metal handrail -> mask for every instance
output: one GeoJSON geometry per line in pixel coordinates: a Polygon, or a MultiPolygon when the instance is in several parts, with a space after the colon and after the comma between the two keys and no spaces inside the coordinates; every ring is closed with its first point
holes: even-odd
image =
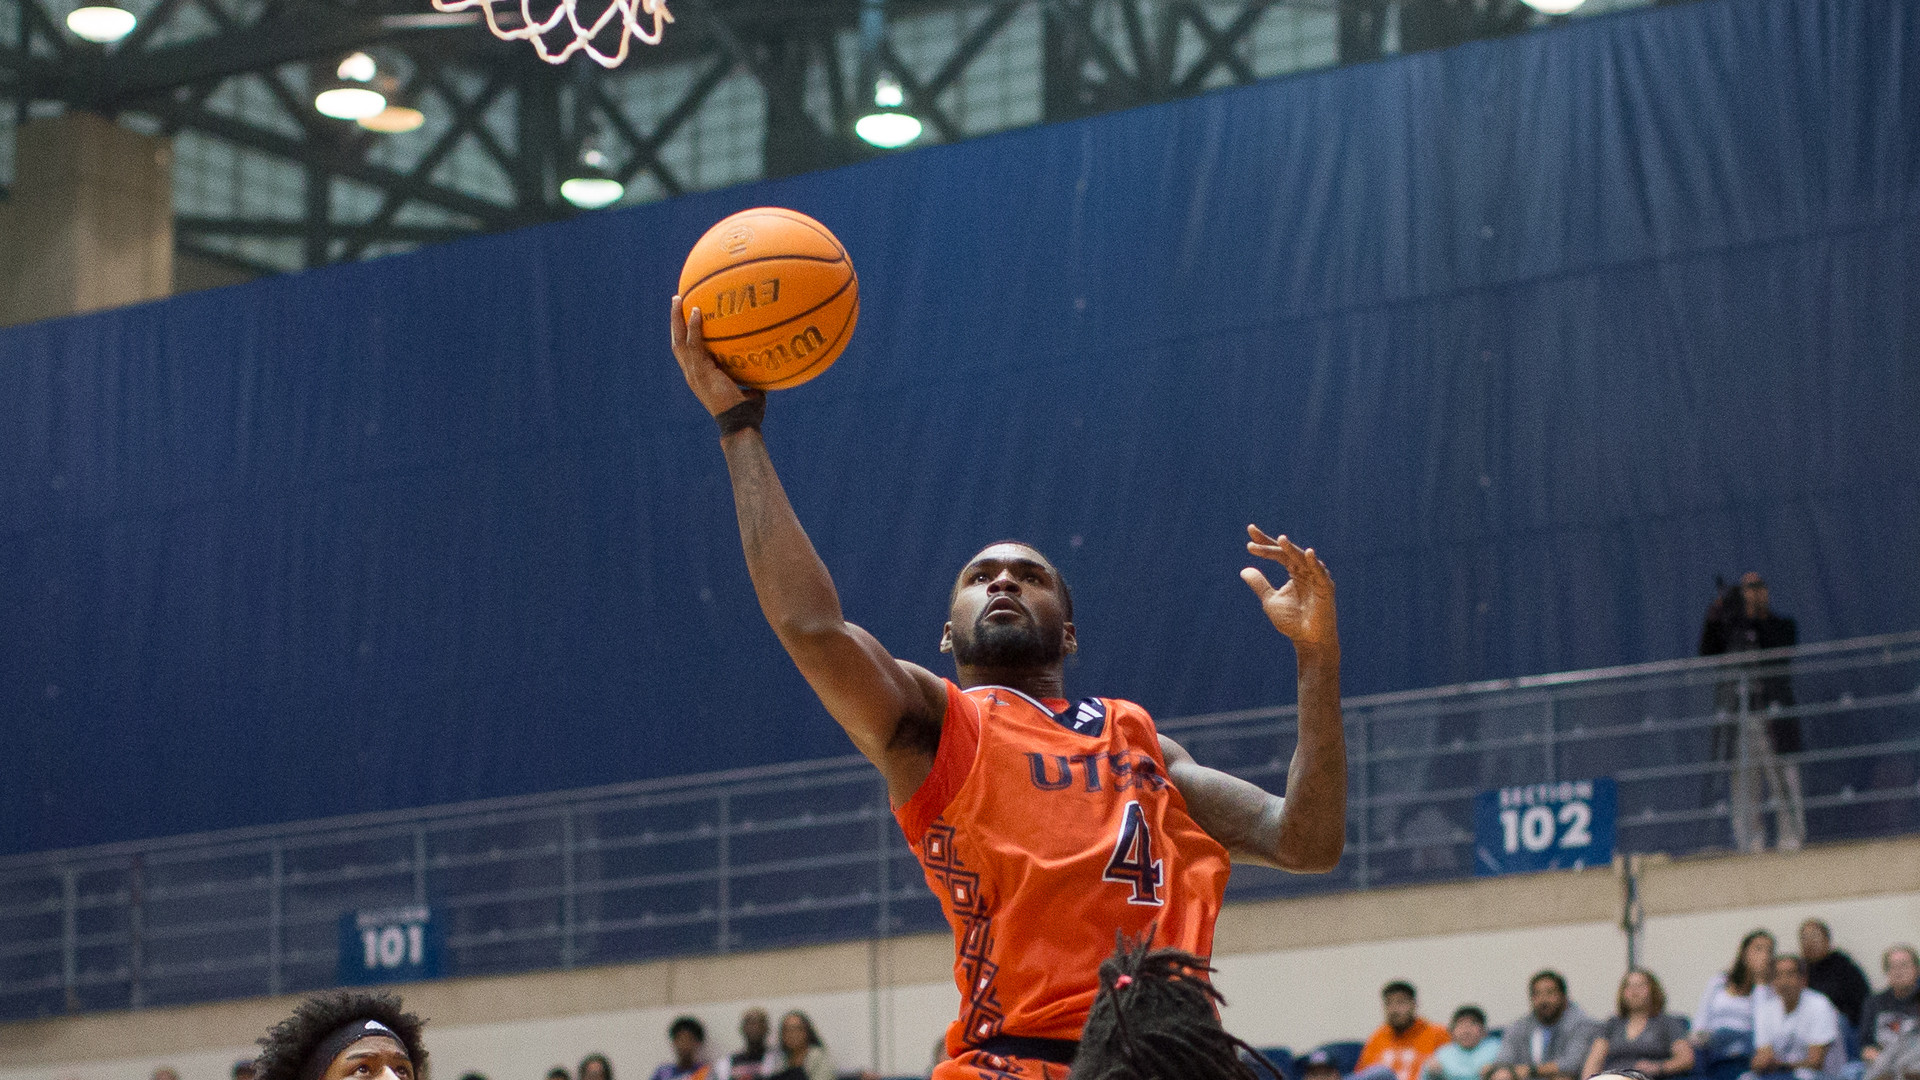
{"type": "MultiPolygon", "coordinates": [[[[514,971],[934,928],[939,918],[891,816],[878,774],[859,756],[4,857],[0,864],[0,1016],[186,1001],[323,986],[331,980],[338,915],[359,906],[433,900],[461,972],[514,971]]],[[[1619,832],[1624,850],[1725,848],[1731,787],[1746,758],[1716,757],[1705,745],[1733,725],[1725,693],[1739,685],[1739,724],[1749,723],[1747,685],[1783,672],[1816,691],[1767,716],[1798,721],[1826,740],[1793,757],[1811,778],[1804,805],[1812,812],[1867,811],[1920,829],[1920,785],[1855,784],[1885,761],[1920,761],[1910,710],[1920,717],[1920,631],[1711,658],[1693,658],[1346,698],[1352,784],[1349,856],[1332,876],[1306,880],[1253,869],[1234,875],[1235,896],[1270,895],[1463,876],[1464,812],[1486,786],[1609,773],[1621,787],[1619,832]]],[[[1283,781],[1295,733],[1293,705],[1180,717],[1161,723],[1201,759],[1272,785],[1283,781]]]]}

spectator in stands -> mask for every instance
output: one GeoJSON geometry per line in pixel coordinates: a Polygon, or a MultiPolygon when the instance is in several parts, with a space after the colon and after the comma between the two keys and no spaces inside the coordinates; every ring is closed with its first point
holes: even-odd
{"type": "Polygon", "coordinates": [[[1883,970],[1887,978],[1887,987],[1869,997],[1864,1006],[1860,1032],[1863,1044],[1861,1054],[1864,1061],[1872,1064],[1902,1036],[1920,1031],[1920,956],[1911,945],[1892,946],[1883,955],[1883,970]]]}
{"type": "MultiPolygon", "coordinates": [[[[1765,848],[1765,829],[1761,814],[1760,789],[1763,778],[1776,805],[1776,842],[1780,850],[1797,850],[1805,840],[1805,819],[1798,763],[1782,757],[1802,751],[1802,735],[1797,717],[1777,715],[1795,704],[1791,682],[1782,665],[1753,674],[1740,667],[1727,669],[1731,677],[1716,688],[1716,710],[1721,719],[1714,731],[1715,758],[1735,763],[1730,792],[1734,846],[1740,851],[1759,851],[1765,848]],[[1747,721],[1740,721],[1742,686],[1745,690],[1747,721]]],[[[1791,646],[1798,642],[1795,620],[1771,611],[1768,588],[1758,572],[1747,572],[1735,587],[1723,588],[1708,610],[1700,638],[1700,654],[1706,656],[1791,646]]]]}
{"type": "Polygon", "coordinates": [[[546,1080],[572,1080],[572,1076],[565,1067],[556,1065],[546,1074],[546,1080]]]}
{"type": "MultiPolygon", "coordinates": [[[[682,1015],[671,1022],[668,1032],[675,1060],[659,1065],[651,1080],[712,1080],[713,1067],[706,1059],[704,1025],[695,1017],[682,1015]]],[[[610,1067],[603,1056],[594,1055],[582,1061],[579,1071],[579,1080],[595,1080],[589,1074],[589,1069],[597,1062],[610,1073],[610,1067]]]]}
{"type": "Polygon", "coordinates": [[[1339,1064],[1325,1048],[1315,1050],[1302,1059],[1302,1080],[1343,1080],[1339,1064]]]}
{"type": "MultiPolygon", "coordinates": [[[[605,1054],[595,1052],[581,1059],[576,1071],[577,1080],[613,1080],[610,1061],[605,1054]]],[[[699,1033],[704,1041],[704,1032],[702,1028],[699,1033]]],[[[698,1021],[694,1022],[698,1028],[698,1021]]]]}
{"type": "Polygon", "coordinates": [[[1438,1049],[1423,1070],[1424,1080],[1478,1080],[1498,1055],[1501,1047],[1501,1038],[1488,1035],[1487,1018],[1483,1010],[1473,1005],[1462,1005],[1454,1011],[1449,1027],[1452,1041],[1438,1049]]]}
{"type": "Polygon", "coordinates": [[[1656,976],[1637,967],[1626,972],[1617,991],[1616,1014],[1606,1022],[1588,1054],[1582,1075],[1588,1077],[1631,1070],[1655,1079],[1692,1073],[1696,1061],[1685,1020],[1666,1011],[1666,996],[1656,976]]]}
{"type": "Polygon", "coordinates": [[[1864,1073],[1863,1080],[1920,1080],[1920,1028],[1911,1028],[1882,1050],[1864,1073]]]}
{"type": "Polygon", "coordinates": [[[1691,1037],[1697,1049],[1699,1064],[1704,1068],[1748,1057],[1753,1053],[1754,1014],[1758,1003],[1773,995],[1768,983],[1775,951],[1775,938],[1765,929],[1755,929],[1742,938],[1730,970],[1714,977],[1704,993],[1693,1020],[1691,1037]]]}
{"type": "Polygon", "coordinates": [[[1775,957],[1772,969],[1772,996],[1755,1004],[1754,1050],[1748,1078],[1792,1077],[1796,1080],[1814,1080],[1818,1077],[1839,1075],[1846,1062],[1845,1048],[1841,1042],[1840,1017],[1830,1000],[1817,991],[1808,988],[1805,962],[1798,955],[1786,954],[1775,957]]]}
{"type": "Polygon", "coordinates": [[[1809,987],[1822,993],[1832,1002],[1842,1017],[1857,1031],[1862,1020],[1862,1010],[1870,989],[1867,977],[1860,967],[1848,954],[1833,947],[1831,929],[1824,921],[1810,917],[1799,926],[1798,936],[1807,969],[1809,987]]]}
{"type": "Polygon", "coordinates": [[[793,1010],[783,1015],[779,1029],[779,1042],[769,1069],[769,1080],[836,1080],[835,1070],[814,1025],[804,1012],[793,1010]]]}
{"type": "Polygon", "coordinates": [[[1565,978],[1555,971],[1542,970],[1529,981],[1530,1012],[1507,1026],[1500,1051],[1487,1071],[1487,1080],[1577,1080],[1600,1027],[1577,1006],[1569,1002],[1565,978]]]}
{"type": "Polygon", "coordinates": [[[247,1058],[235,1062],[231,1071],[231,1080],[255,1080],[257,1069],[255,1059],[247,1058]]]}
{"type": "Polygon", "coordinates": [[[173,1067],[163,1066],[155,1069],[152,1073],[150,1080],[180,1080],[179,1074],[173,1067]]]}
{"type": "Polygon", "coordinates": [[[1356,1066],[1355,1080],[1416,1080],[1429,1058],[1450,1040],[1446,1030],[1417,1014],[1417,991],[1408,981],[1396,980],[1385,985],[1382,990],[1384,1022],[1365,1043],[1356,1066]]]}
{"type": "Polygon", "coordinates": [[[767,1074],[766,1065],[770,1028],[768,1015],[762,1007],[751,1007],[742,1014],[740,1028],[743,1044],[742,1049],[730,1057],[728,1080],[759,1080],[767,1074]]]}
{"type": "Polygon", "coordinates": [[[359,991],[336,991],[306,999],[289,1018],[274,1026],[260,1041],[262,1049],[257,1059],[257,1080],[345,1080],[362,1075],[387,1080],[413,1080],[424,1072],[428,1056],[422,1040],[423,1020],[405,1011],[400,998],[388,994],[359,991]]]}

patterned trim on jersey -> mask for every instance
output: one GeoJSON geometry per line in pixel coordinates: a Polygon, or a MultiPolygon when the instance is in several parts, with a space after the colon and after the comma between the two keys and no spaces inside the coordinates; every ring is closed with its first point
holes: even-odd
{"type": "Polygon", "coordinates": [[[993,944],[992,921],[989,909],[980,892],[978,874],[966,869],[954,843],[955,829],[943,820],[937,820],[927,828],[921,842],[921,860],[929,875],[941,883],[952,911],[962,919],[963,930],[958,947],[958,970],[967,978],[968,1000],[963,1011],[965,1041],[971,1044],[998,1035],[1005,1015],[994,986],[999,967],[989,959],[993,944]]]}

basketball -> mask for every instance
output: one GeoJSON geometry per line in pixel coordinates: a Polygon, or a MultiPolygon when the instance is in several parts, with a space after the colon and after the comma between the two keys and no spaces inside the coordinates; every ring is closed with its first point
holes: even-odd
{"type": "Polygon", "coordinates": [[[689,317],[696,307],[703,313],[705,342],[722,368],[741,385],[767,390],[788,388],[810,380],[830,368],[850,339],[859,313],[858,280],[843,244],[824,226],[804,213],[768,206],[741,211],[715,224],[690,250],[678,283],[684,311],[689,317]]]}

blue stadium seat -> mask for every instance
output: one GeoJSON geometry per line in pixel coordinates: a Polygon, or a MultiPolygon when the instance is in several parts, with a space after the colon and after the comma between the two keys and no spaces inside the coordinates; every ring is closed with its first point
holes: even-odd
{"type": "Polygon", "coordinates": [[[1357,1041],[1339,1041],[1324,1044],[1316,1049],[1325,1052],[1343,1075],[1351,1074],[1355,1069],[1364,1045],[1357,1041]]]}

